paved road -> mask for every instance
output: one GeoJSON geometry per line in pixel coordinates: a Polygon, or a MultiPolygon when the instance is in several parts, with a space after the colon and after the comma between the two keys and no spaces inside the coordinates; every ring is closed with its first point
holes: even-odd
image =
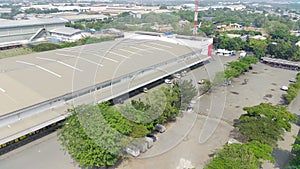
{"type": "Polygon", "coordinates": [[[68,155],[64,155],[63,151],[59,149],[61,148],[60,144],[57,140],[56,133],[51,134],[46,136],[42,138],[11,152],[0,157],[0,168],[3,169],[79,169],[73,162],[73,161],[68,155]]]}

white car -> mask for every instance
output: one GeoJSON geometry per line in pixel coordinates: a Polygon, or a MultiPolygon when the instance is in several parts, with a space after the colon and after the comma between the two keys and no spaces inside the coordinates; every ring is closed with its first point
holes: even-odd
{"type": "Polygon", "coordinates": [[[204,79],[202,79],[197,82],[199,84],[203,84],[204,83],[204,79]]]}
{"type": "Polygon", "coordinates": [[[288,87],[287,86],[283,86],[282,85],[281,90],[286,91],[288,90],[288,87]]]}
{"type": "Polygon", "coordinates": [[[173,82],[169,79],[165,79],[165,83],[167,84],[171,84],[173,82]]]}
{"type": "Polygon", "coordinates": [[[181,78],[181,75],[178,73],[177,73],[172,76],[176,78],[181,78]]]}

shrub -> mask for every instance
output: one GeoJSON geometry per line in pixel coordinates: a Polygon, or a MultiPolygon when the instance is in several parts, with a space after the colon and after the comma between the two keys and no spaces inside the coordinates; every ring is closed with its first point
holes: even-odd
{"type": "Polygon", "coordinates": [[[34,51],[39,52],[52,50],[61,48],[61,46],[57,44],[49,43],[44,43],[36,45],[33,47],[33,49],[34,51]]]}

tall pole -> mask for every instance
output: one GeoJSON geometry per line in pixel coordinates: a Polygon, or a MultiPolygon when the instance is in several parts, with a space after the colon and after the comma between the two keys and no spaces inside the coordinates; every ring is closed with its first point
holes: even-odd
{"type": "Polygon", "coordinates": [[[194,36],[196,37],[197,36],[198,22],[198,10],[199,0],[194,0],[196,1],[195,4],[194,18],[194,22],[193,35],[194,36]]]}

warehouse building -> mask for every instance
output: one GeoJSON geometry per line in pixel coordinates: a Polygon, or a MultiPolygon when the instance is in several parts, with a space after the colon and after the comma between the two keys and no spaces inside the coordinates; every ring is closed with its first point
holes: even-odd
{"type": "Polygon", "coordinates": [[[27,44],[34,41],[39,40],[43,37],[43,34],[45,30],[50,30],[64,27],[67,20],[59,18],[51,18],[43,19],[33,18],[35,19],[19,20],[14,20],[0,19],[0,49],[5,49],[5,48],[17,45],[27,44]]]}
{"type": "Polygon", "coordinates": [[[49,30],[50,38],[52,42],[75,42],[81,39],[91,36],[91,33],[86,32],[79,29],[76,29],[68,27],[61,27],[63,28],[58,28],[51,30],[49,30]]]}
{"type": "Polygon", "coordinates": [[[127,33],[123,40],[117,40],[49,51],[8,58],[0,60],[0,81],[0,122],[0,155],[4,151],[8,143],[12,143],[22,139],[26,136],[31,134],[66,118],[67,115],[66,110],[71,107],[83,104],[94,103],[127,97],[131,91],[138,91],[144,88],[144,86],[158,81],[162,81],[167,77],[191,67],[209,60],[209,49],[212,43],[213,39],[207,38],[202,38],[199,40],[192,40],[187,37],[180,39],[127,33]]]}

